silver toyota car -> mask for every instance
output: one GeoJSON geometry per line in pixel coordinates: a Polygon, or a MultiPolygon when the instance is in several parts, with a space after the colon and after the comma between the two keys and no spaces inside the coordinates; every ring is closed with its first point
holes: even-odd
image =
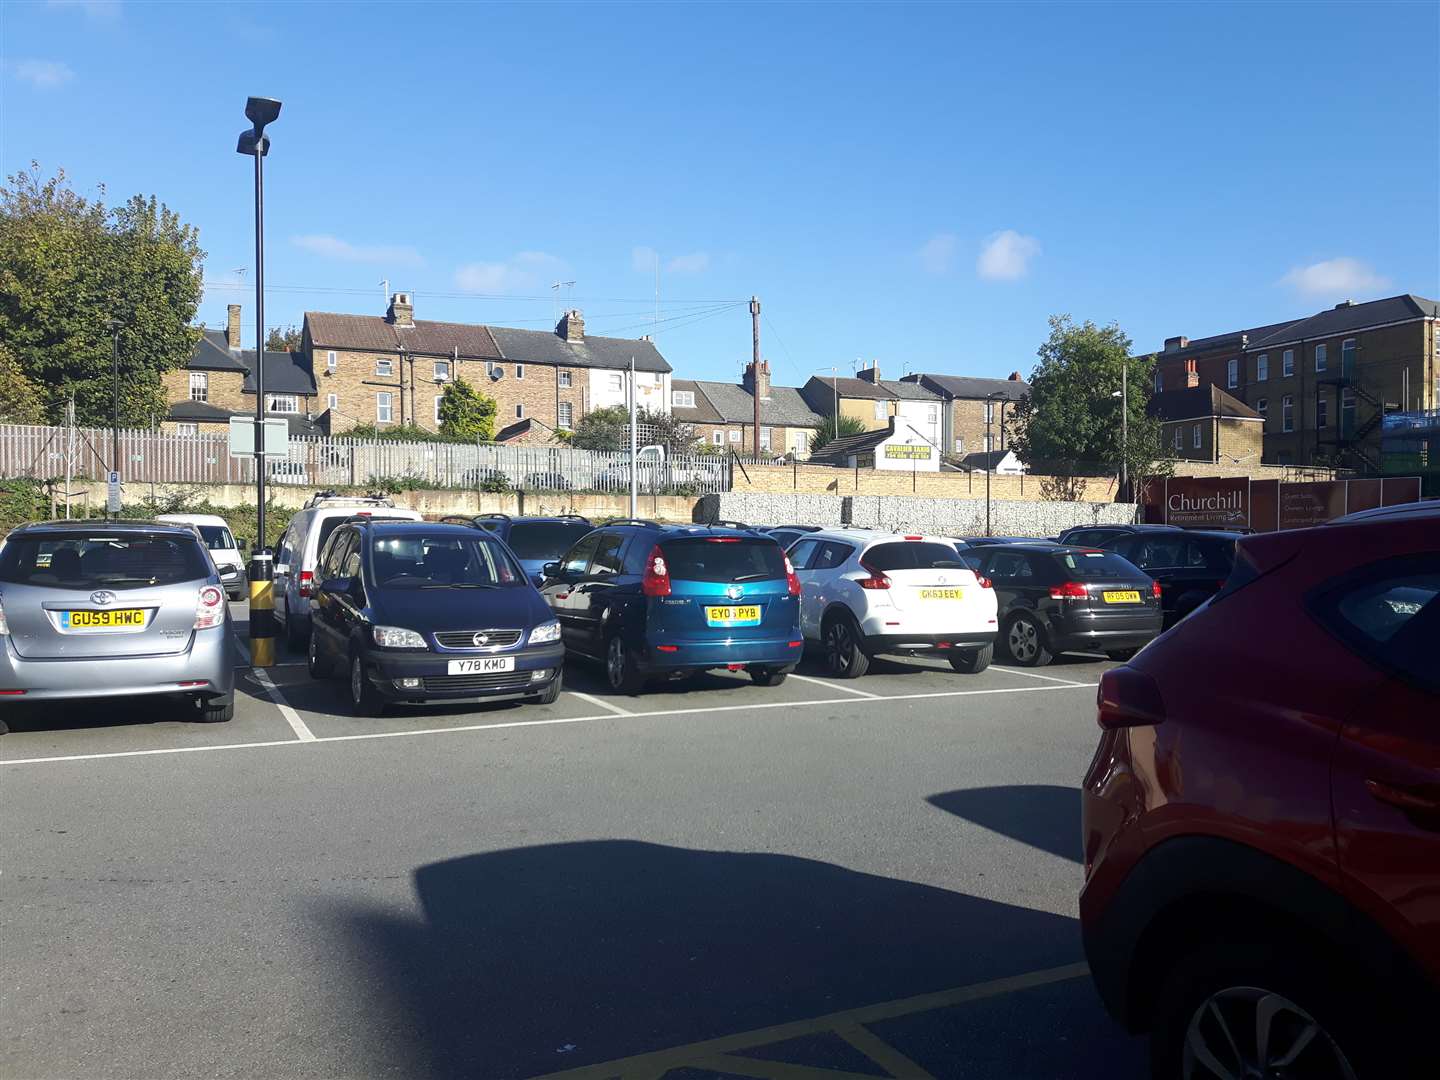
{"type": "Polygon", "coordinates": [[[11,532],[0,549],[0,706],[7,702],[162,694],[182,695],[188,700],[191,718],[206,722],[229,721],[234,712],[234,660],[225,592],[214,564],[193,527],[147,522],[55,521],[25,525],[11,532]]]}

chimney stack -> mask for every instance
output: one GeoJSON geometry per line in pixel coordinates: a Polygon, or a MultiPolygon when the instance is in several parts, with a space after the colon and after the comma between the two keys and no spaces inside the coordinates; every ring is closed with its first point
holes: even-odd
{"type": "Polygon", "coordinates": [[[398,327],[414,327],[413,313],[414,309],[410,293],[398,292],[392,295],[386,315],[387,321],[398,327]]]}
{"type": "Polygon", "coordinates": [[[1008,381],[1022,381],[1021,374],[1017,371],[1013,371],[1008,377],[1008,381]]]}
{"type": "Polygon", "coordinates": [[[1188,338],[1184,336],[1178,336],[1165,339],[1164,348],[1165,353],[1178,351],[1187,347],[1189,343],[1188,338]]]}
{"type": "Polygon", "coordinates": [[[762,360],[757,364],[753,361],[746,365],[743,378],[743,385],[748,392],[762,400],[769,400],[771,396],[770,369],[767,361],[762,360]]]}
{"type": "Polygon", "coordinates": [[[577,309],[571,309],[564,314],[556,327],[556,334],[568,343],[581,343],[584,339],[584,321],[581,312],[577,309]]]}
{"type": "Polygon", "coordinates": [[[228,348],[232,351],[241,351],[241,304],[228,304],[227,311],[226,341],[228,348]]]}
{"type": "Polygon", "coordinates": [[[878,359],[872,363],[872,367],[861,369],[856,373],[858,378],[874,385],[878,385],[880,381],[880,371],[878,359]]]}
{"type": "Polygon", "coordinates": [[[1185,387],[1190,388],[1199,387],[1200,381],[1197,369],[1196,360],[1186,360],[1184,369],[1185,375],[1185,387]]]}

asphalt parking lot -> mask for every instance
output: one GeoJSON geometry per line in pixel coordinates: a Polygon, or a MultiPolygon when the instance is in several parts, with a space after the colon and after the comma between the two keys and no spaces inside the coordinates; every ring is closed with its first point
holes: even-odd
{"type": "Polygon", "coordinates": [[[743,674],[711,673],[634,698],[610,695],[597,671],[573,665],[555,705],[469,705],[395,711],[375,720],[350,717],[341,682],[314,683],[295,656],[263,674],[241,670],[235,720],[222,726],[185,723],[158,703],[8,712],[12,733],[0,739],[0,810],[5,821],[0,932],[5,948],[0,1074],[7,1076],[842,1077],[1123,1077],[1143,1074],[1143,1047],[1106,1019],[1084,972],[1074,908],[1079,879],[1078,782],[1095,744],[1092,689],[1108,662],[1070,657],[1037,672],[997,666],[971,677],[932,662],[879,660],[865,679],[837,684],[809,665],[779,688],[755,688],[743,674]]]}

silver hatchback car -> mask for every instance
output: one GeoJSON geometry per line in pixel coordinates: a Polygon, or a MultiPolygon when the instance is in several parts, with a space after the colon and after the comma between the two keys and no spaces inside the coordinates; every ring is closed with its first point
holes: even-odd
{"type": "Polygon", "coordinates": [[[231,720],[234,707],[234,662],[226,594],[215,566],[192,526],[148,522],[58,521],[25,525],[11,532],[0,549],[0,703],[39,700],[101,698],[159,694],[181,694],[190,701],[194,719],[212,723],[231,720]]]}

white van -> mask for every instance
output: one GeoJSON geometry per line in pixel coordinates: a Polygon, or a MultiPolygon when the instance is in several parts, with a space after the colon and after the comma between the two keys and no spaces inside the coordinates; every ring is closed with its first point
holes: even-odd
{"type": "Polygon", "coordinates": [[[247,589],[247,576],[241,549],[246,545],[244,540],[237,541],[223,518],[215,515],[195,514],[170,514],[157,516],[155,520],[159,522],[194,526],[199,533],[219,573],[222,584],[230,600],[239,600],[247,589]]]}
{"type": "Polygon", "coordinates": [[[330,492],[318,492],[291,520],[275,550],[273,568],[274,613],[281,631],[290,649],[303,652],[308,646],[310,623],[311,588],[319,555],[331,534],[340,523],[353,516],[369,516],[381,520],[422,521],[424,516],[414,510],[396,507],[392,499],[381,496],[337,496],[330,492]]]}

